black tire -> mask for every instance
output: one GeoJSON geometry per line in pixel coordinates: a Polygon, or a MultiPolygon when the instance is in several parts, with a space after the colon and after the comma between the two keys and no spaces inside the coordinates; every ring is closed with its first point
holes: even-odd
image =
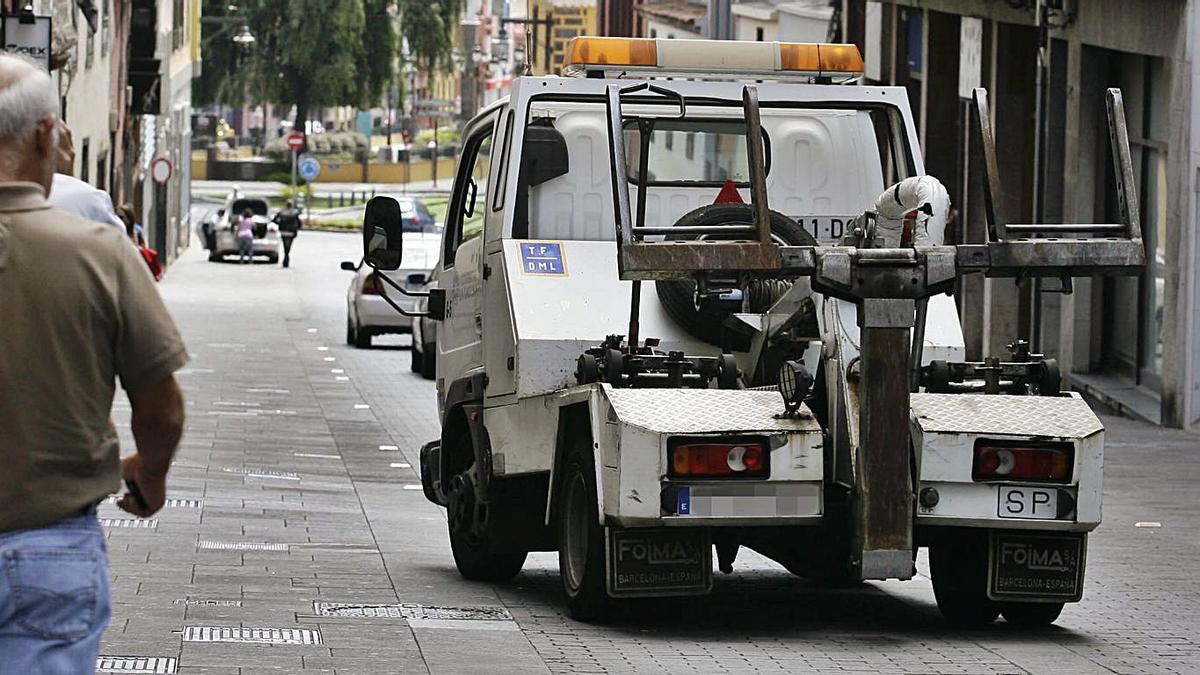
{"type": "Polygon", "coordinates": [[[614,601],[608,596],[606,586],[604,529],[599,523],[593,455],[588,437],[577,437],[568,452],[556,502],[556,526],[558,542],[560,578],[565,602],[572,619],[588,622],[604,621],[613,609],[614,601]]]}
{"type": "Polygon", "coordinates": [[[276,254],[270,254],[266,257],[269,264],[277,264],[279,261],[279,256],[276,254]]]}
{"type": "MultiPolygon", "coordinates": [[[[746,351],[749,347],[749,339],[742,335],[732,333],[723,327],[723,321],[728,315],[728,311],[718,308],[697,308],[695,302],[695,282],[684,280],[662,280],[655,283],[657,294],[667,314],[688,333],[708,343],[738,351],[746,351]]],[[[686,214],[676,222],[674,226],[708,226],[729,223],[753,223],[752,205],[734,203],[703,206],[686,214]]],[[[789,245],[814,246],[818,243],[799,223],[785,215],[771,210],[771,232],[778,240],[789,245]]]]}
{"type": "Polygon", "coordinates": [[[354,344],[355,348],[364,349],[372,347],[372,335],[360,326],[356,325],[354,331],[354,344]]]}
{"type": "Polygon", "coordinates": [[[419,374],[422,373],[424,366],[424,355],[422,351],[417,348],[417,344],[415,341],[410,351],[410,366],[411,372],[419,374]]]}
{"type": "Polygon", "coordinates": [[[208,255],[208,262],[223,262],[224,258],[221,254],[215,251],[210,251],[208,255]]]}
{"type": "Polygon", "coordinates": [[[354,325],[349,316],[347,316],[346,327],[346,344],[350,346],[355,346],[356,337],[354,325]]]}
{"type": "Polygon", "coordinates": [[[1001,603],[1000,610],[1008,624],[1025,628],[1037,628],[1049,626],[1055,622],[1064,608],[1064,603],[1001,603]]]}
{"type": "MultiPolygon", "coordinates": [[[[508,582],[520,572],[527,557],[527,552],[498,550],[494,544],[492,536],[485,525],[482,535],[473,535],[454,529],[453,518],[449,518],[448,531],[454,560],[459,573],[468,580],[498,583],[508,582]]],[[[460,431],[447,438],[447,446],[442,449],[450,454],[452,470],[465,475],[474,463],[469,431],[463,425],[460,431]]],[[[455,508],[452,503],[448,508],[455,508]]]]}
{"type": "Polygon", "coordinates": [[[988,542],[986,532],[966,532],[949,535],[929,547],[929,557],[933,587],[938,607],[946,621],[953,626],[977,627],[993,623],[1000,614],[1000,604],[987,598],[988,542]]]}
{"type": "Polygon", "coordinates": [[[430,380],[434,380],[436,376],[436,358],[435,353],[436,345],[425,345],[422,350],[422,364],[420,372],[423,378],[430,380]]]}

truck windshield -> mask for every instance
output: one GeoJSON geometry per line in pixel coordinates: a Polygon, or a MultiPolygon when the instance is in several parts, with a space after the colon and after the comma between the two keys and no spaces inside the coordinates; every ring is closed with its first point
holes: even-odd
{"type": "MultiPolygon", "coordinates": [[[[848,221],[870,207],[889,181],[904,177],[910,163],[903,142],[895,141],[903,131],[899,115],[887,107],[784,107],[778,104],[761,108],[770,207],[800,222],[821,242],[832,243],[843,235],[848,221]]],[[[629,105],[623,129],[626,146],[625,178],[630,181],[630,199],[638,205],[638,173],[643,150],[646,154],[647,178],[644,225],[669,228],[688,212],[713,203],[726,180],[733,180],[742,200],[749,203],[746,127],[740,107],[700,104],[688,105],[688,118],[673,120],[670,106],[629,105]]],[[[513,237],[554,240],[615,240],[615,221],[605,106],[601,103],[542,100],[530,105],[530,119],[542,125],[551,124],[566,145],[566,171],[544,181],[517,184],[513,237]]]]}
{"type": "MultiPolygon", "coordinates": [[[[747,158],[746,125],[742,120],[649,119],[626,121],[624,129],[626,148],[626,174],[631,183],[638,183],[641,159],[644,148],[647,160],[647,185],[652,186],[722,186],[728,179],[743,187],[749,184],[749,168],[747,158]]],[[[769,135],[764,131],[764,148],[768,173],[770,168],[769,135]]]]}

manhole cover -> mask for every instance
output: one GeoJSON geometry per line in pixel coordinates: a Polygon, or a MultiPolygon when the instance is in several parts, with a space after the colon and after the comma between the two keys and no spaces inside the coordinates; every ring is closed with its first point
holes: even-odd
{"type": "Polygon", "coordinates": [[[184,628],[182,640],[186,642],[209,642],[286,645],[322,645],[322,638],[319,630],[313,629],[231,627],[217,626],[189,626],[184,628]]]}
{"type": "Polygon", "coordinates": [[[102,527],[111,528],[129,528],[156,529],[158,524],[158,519],[124,518],[100,518],[99,521],[102,527]]]}
{"type": "Polygon", "coordinates": [[[289,545],[280,543],[258,543],[206,541],[202,540],[197,543],[197,548],[201,550],[236,551],[289,551],[289,545]]]}
{"type": "Polygon", "coordinates": [[[102,656],[97,657],[96,671],[102,673],[159,673],[172,674],[177,672],[177,662],[176,658],[160,657],[116,656],[102,656]]]}
{"type": "Polygon", "coordinates": [[[239,600],[201,599],[184,598],[174,599],[173,604],[177,605],[196,606],[223,607],[243,607],[243,601],[239,600]]]}
{"type": "Polygon", "coordinates": [[[468,620],[481,621],[513,621],[512,615],[503,607],[468,607],[434,606],[411,603],[389,604],[356,604],[321,602],[314,602],[314,611],[321,616],[347,617],[468,620]]]}

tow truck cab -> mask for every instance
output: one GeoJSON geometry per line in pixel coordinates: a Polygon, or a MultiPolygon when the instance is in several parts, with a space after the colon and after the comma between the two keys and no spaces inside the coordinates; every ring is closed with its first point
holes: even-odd
{"type": "MultiPolygon", "coordinates": [[[[907,328],[876,333],[876,304],[849,301],[839,291],[813,292],[849,239],[863,236],[863,214],[889,185],[925,173],[907,96],[902,88],[834,85],[861,76],[862,60],[853,46],[577,38],[567,64],[586,78],[524,77],[465,127],[430,312],[438,320],[436,385],[443,435],[421,449],[421,474],[427,497],[448,508],[451,545],[459,571],[469,579],[506,580],[518,573],[529,550],[558,550],[567,606],[577,618],[596,618],[622,597],[703,593],[711,587],[712,549],[727,572],[740,545],[753,548],[802,576],[832,580],[911,579],[918,547],[929,546],[939,607],[953,620],[1047,623],[1081,594],[1087,532],[1099,525],[1103,426],[1080,398],[1059,391],[1053,364],[1017,347],[1002,381],[967,363],[953,296],[935,293],[916,305],[918,393],[902,382],[893,401],[866,384],[881,366],[867,341],[890,336],[894,361],[908,362],[912,342],[907,328]],[[722,281],[713,270],[685,266],[640,277],[630,239],[683,252],[683,240],[730,251],[758,221],[752,210],[769,198],[772,245],[807,247],[829,265],[809,279],[755,268],[722,281]],[[889,415],[909,432],[872,438],[870,416],[889,415]],[[987,386],[961,385],[982,372],[987,386]]],[[[933,271],[933,252],[910,254],[933,271]]],[[[942,232],[928,228],[932,246],[942,245],[942,232]]]]}

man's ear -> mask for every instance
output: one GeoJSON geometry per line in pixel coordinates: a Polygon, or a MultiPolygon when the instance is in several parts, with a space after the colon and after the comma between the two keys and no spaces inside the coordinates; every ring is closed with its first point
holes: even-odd
{"type": "Polygon", "coordinates": [[[34,141],[36,146],[36,152],[40,158],[53,160],[57,158],[59,140],[58,133],[58,121],[53,118],[46,118],[38,122],[34,141]]]}

